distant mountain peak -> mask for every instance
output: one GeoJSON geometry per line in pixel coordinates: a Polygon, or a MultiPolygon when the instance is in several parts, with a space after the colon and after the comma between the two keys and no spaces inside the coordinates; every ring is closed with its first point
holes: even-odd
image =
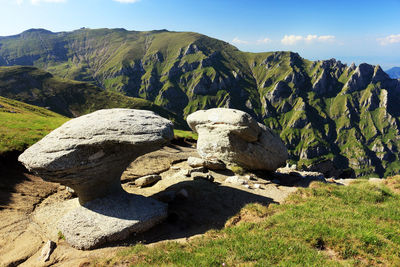
{"type": "Polygon", "coordinates": [[[29,29],[21,33],[21,34],[36,33],[50,34],[54,34],[53,32],[46,29],[40,28],[33,28],[29,29]]]}
{"type": "Polygon", "coordinates": [[[391,78],[396,79],[400,79],[400,67],[394,67],[385,71],[391,78]]]}

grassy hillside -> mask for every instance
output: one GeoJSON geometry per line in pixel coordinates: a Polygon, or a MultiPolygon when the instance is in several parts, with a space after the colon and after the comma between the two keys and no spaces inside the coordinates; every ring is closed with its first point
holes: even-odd
{"type": "MultiPolygon", "coordinates": [[[[77,83],[74,87],[81,87],[86,96],[72,97],[71,105],[64,105],[66,99],[56,104],[69,112],[68,116],[87,112],[102,106],[115,106],[122,102],[129,107],[140,100],[126,99],[122,95],[142,98],[151,101],[142,104],[155,109],[157,105],[169,111],[168,117],[178,120],[173,114],[182,119],[196,110],[217,107],[228,107],[244,110],[279,133],[289,149],[291,161],[306,169],[323,171],[327,176],[388,176],[399,172],[400,130],[400,108],[397,104],[400,100],[400,82],[389,78],[379,67],[366,64],[348,66],[337,60],[309,61],[292,52],[245,53],[225,42],[192,32],[151,31],[147,32],[129,31],[122,29],[82,29],[71,32],[53,33],[45,30],[33,29],[14,36],[0,38],[0,65],[9,66],[18,64],[37,66],[66,79],[85,81],[90,83],[77,83]]],[[[51,89],[46,97],[47,101],[39,106],[50,106],[49,102],[70,97],[72,93],[52,95],[51,89]]],[[[39,88],[28,96],[32,99],[44,89],[39,88]]],[[[54,75],[52,84],[61,83],[54,75]]],[[[17,100],[24,100],[20,93],[17,100]]]]}
{"type": "Polygon", "coordinates": [[[222,230],[208,232],[203,236],[184,243],[168,242],[151,246],[137,245],[120,252],[113,258],[94,261],[92,266],[116,266],[120,264],[132,266],[396,266],[400,265],[400,240],[399,236],[400,222],[400,208],[398,204],[400,200],[400,177],[389,178],[384,184],[372,184],[367,181],[359,182],[349,186],[341,186],[316,182],[310,188],[297,190],[283,205],[271,205],[267,207],[257,204],[250,204],[244,207],[239,214],[230,219],[222,230]]]}
{"type": "Polygon", "coordinates": [[[105,91],[89,83],[70,80],[57,77],[47,72],[34,67],[22,66],[13,66],[11,67],[0,67],[0,96],[47,108],[64,116],[73,117],[92,112],[99,109],[112,108],[127,108],[151,110],[164,117],[169,119],[174,122],[175,127],[184,129],[187,127],[185,121],[178,116],[146,100],[137,98],[129,97],[116,92],[109,91],[105,91]]]}
{"type": "Polygon", "coordinates": [[[11,151],[23,151],[24,149],[38,141],[54,129],[60,126],[69,119],[68,118],[55,113],[43,108],[38,107],[2,97],[0,97],[0,154],[11,151]]]}

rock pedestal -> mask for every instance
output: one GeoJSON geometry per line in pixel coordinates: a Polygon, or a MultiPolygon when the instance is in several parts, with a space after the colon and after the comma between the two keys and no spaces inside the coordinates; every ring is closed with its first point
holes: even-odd
{"type": "Polygon", "coordinates": [[[173,130],[171,122],[149,111],[125,109],[108,109],[98,111],[69,121],[26,150],[19,158],[28,170],[32,171],[45,180],[60,183],[74,189],[79,199],[80,207],[71,211],[60,219],[59,226],[67,241],[75,247],[87,249],[95,247],[107,241],[125,238],[127,233],[148,229],[155,223],[166,217],[167,210],[166,206],[151,199],[127,194],[121,187],[120,178],[122,173],[130,163],[137,157],[160,148],[173,138],[173,130]],[[85,232],[92,233],[94,228],[101,233],[93,241],[87,242],[81,240],[92,238],[90,234],[76,238],[85,232]],[[106,216],[111,220],[105,220],[104,216],[100,216],[106,207],[111,213],[106,216]],[[109,231],[109,225],[122,225],[109,231]]]}
{"type": "Polygon", "coordinates": [[[227,165],[238,165],[250,170],[261,170],[274,171],[279,167],[284,166],[288,157],[288,153],[286,148],[279,136],[263,125],[258,123],[248,114],[239,110],[223,108],[215,108],[207,110],[201,110],[191,114],[187,117],[187,121],[191,129],[198,133],[197,149],[202,158],[206,160],[219,160],[223,162],[227,165]]]}

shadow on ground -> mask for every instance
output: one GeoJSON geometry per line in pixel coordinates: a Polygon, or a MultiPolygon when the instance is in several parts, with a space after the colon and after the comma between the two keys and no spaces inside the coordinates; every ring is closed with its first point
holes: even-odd
{"type": "Polygon", "coordinates": [[[190,181],[180,182],[169,187],[164,191],[151,196],[156,199],[162,199],[169,192],[176,192],[183,189],[187,191],[189,197],[178,197],[169,203],[168,217],[166,221],[144,233],[138,234],[123,242],[119,242],[113,245],[131,245],[139,242],[145,244],[154,243],[160,241],[187,238],[198,234],[202,234],[212,229],[219,229],[223,228],[228,219],[237,214],[246,204],[253,203],[259,203],[266,206],[275,202],[270,198],[214,183],[204,180],[199,179],[190,181]]]}
{"type": "Polygon", "coordinates": [[[0,155],[0,210],[4,209],[11,201],[12,192],[16,192],[16,185],[28,179],[26,175],[27,171],[22,164],[19,163],[17,159],[20,153],[16,152],[3,153],[5,154],[0,155]]]}

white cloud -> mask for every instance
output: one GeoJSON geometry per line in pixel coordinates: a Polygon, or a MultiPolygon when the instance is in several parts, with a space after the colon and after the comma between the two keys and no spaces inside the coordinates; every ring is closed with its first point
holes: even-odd
{"type": "Polygon", "coordinates": [[[322,35],[320,36],[316,35],[312,35],[310,34],[306,36],[296,35],[285,35],[281,41],[282,44],[287,45],[294,45],[301,42],[304,42],[308,44],[316,42],[332,42],[335,40],[335,36],[331,35],[322,35]]]}
{"type": "Polygon", "coordinates": [[[289,35],[285,35],[283,39],[281,40],[282,44],[287,45],[293,45],[304,39],[305,38],[301,36],[289,35]]]}
{"type": "Polygon", "coordinates": [[[237,45],[262,45],[267,44],[272,42],[272,40],[266,37],[264,38],[258,39],[260,40],[254,41],[255,40],[250,41],[239,39],[239,37],[236,37],[230,42],[237,45]]]}
{"type": "Polygon", "coordinates": [[[331,35],[326,35],[322,36],[319,36],[318,39],[320,42],[330,42],[335,41],[335,36],[331,35]]]}
{"type": "Polygon", "coordinates": [[[267,44],[271,42],[272,40],[268,38],[265,38],[257,40],[257,42],[255,43],[260,44],[267,44]]]}
{"type": "Polygon", "coordinates": [[[233,44],[249,44],[249,42],[244,40],[242,40],[237,37],[235,37],[232,41],[233,44]]]}
{"type": "Polygon", "coordinates": [[[122,3],[135,3],[141,1],[139,0],[112,0],[114,1],[122,3]]]}
{"type": "Polygon", "coordinates": [[[378,38],[377,41],[379,41],[381,45],[387,45],[391,44],[400,43],[400,34],[393,34],[391,35],[390,35],[384,38],[378,38]]]}

